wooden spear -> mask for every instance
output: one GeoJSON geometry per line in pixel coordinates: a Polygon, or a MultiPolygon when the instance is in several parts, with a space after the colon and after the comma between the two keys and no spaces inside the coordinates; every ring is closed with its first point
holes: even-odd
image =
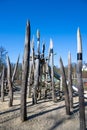
{"type": "Polygon", "coordinates": [[[55,103],[55,97],[56,99],[55,95],[54,82],[54,61],[53,48],[53,42],[51,38],[50,41],[50,53],[51,65],[51,75],[52,87],[52,98],[55,103]]]}
{"type": "Polygon", "coordinates": [[[28,97],[31,98],[31,80],[35,80],[33,79],[34,75],[34,70],[35,66],[34,55],[34,35],[31,42],[31,51],[32,61],[30,61],[29,73],[28,82],[28,97]]]}
{"type": "Polygon", "coordinates": [[[62,75],[62,78],[63,82],[62,80],[64,90],[65,98],[66,113],[68,115],[70,115],[70,105],[69,96],[68,87],[66,81],[65,69],[64,68],[62,58],[60,58],[60,67],[62,75]]]}
{"type": "Polygon", "coordinates": [[[37,57],[35,65],[34,74],[34,81],[33,94],[33,104],[36,104],[37,102],[37,89],[39,89],[39,82],[40,68],[40,33],[38,29],[37,32],[37,57]]]}
{"type": "Polygon", "coordinates": [[[84,97],[84,91],[82,79],[82,41],[80,31],[80,30],[78,27],[77,34],[77,84],[79,96],[79,110],[80,118],[79,116],[80,120],[80,130],[86,130],[85,114],[85,110],[84,97]]]}
{"type": "Polygon", "coordinates": [[[45,46],[45,42],[43,42],[42,51],[42,55],[44,59],[45,46]]]}
{"type": "Polygon", "coordinates": [[[24,53],[22,65],[22,81],[21,96],[21,111],[20,109],[21,115],[20,113],[21,117],[21,120],[22,122],[26,120],[27,120],[27,110],[26,105],[27,91],[28,79],[29,65],[30,51],[30,23],[31,22],[27,21],[26,29],[25,44],[24,53]]]}
{"type": "Polygon", "coordinates": [[[72,90],[73,92],[72,87],[72,71],[71,58],[71,53],[69,51],[68,56],[68,89],[69,93],[70,107],[72,110],[73,106],[73,93],[72,90]]]}
{"type": "Polygon", "coordinates": [[[2,76],[1,81],[1,101],[4,102],[4,84],[5,72],[5,66],[3,66],[2,76]]]}
{"type": "Polygon", "coordinates": [[[11,66],[9,57],[7,55],[7,77],[9,90],[9,107],[11,107],[13,103],[13,91],[11,77],[11,66]]]}
{"type": "Polygon", "coordinates": [[[16,63],[14,69],[12,77],[12,85],[14,81],[14,80],[17,70],[19,61],[20,55],[19,55],[16,63]]]}

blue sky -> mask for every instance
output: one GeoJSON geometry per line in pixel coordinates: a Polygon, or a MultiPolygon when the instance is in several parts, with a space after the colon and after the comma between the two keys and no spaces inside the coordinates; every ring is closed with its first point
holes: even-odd
{"type": "MultiPolygon", "coordinates": [[[[57,55],[55,57],[55,65],[59,65],[59,57],[61,56],[65,66],[67,63],[68,51],[70,51],[72,56],[72,62],[76,62],[76,53],[77,51],[76,36],[78,25],[80,28],[82,37],[83,47],[83,61],[87,62],[87,1],[85,0],[0,0],[0,47],[1,45],[5,47],[8,52],[11,62],[16,62],[16,60],[20,52],[21,57],[20,62],[22,61],[23,52],[24,48],[25,30],[27,18],[28,19],[30,20],[31,28],[31,39],[34,34],[35,39],[36,37],[36,30],[38,29],[40,30],[41,38],[41,46],[43,41],[43,39],[46,43],[46,54],[48,51],[50,38],[52,38],[54,43],[54,51],[57,55]]],[[[37,46],[36,43],[35,41],[35,46],[37,46]]]]}

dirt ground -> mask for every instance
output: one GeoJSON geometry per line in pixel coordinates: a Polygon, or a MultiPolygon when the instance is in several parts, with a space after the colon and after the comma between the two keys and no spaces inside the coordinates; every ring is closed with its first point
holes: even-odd
{"type": "MultiPolygon", "coordinates": [[[[67,116],[66,113],[65,108],[65,104],[64,100],[60,100],[56,103],[55,103],[50,99],[45,99],[39,100],[37,104],[36,105],[32,105],[31,99],[28,98],[27,101],[27,117],[28,117],[27,121],[22,123],[20,119],[20,91],[18,91],[14,93],[14,96],[13,107],[9,108],[8,105],[8,97],[5,97],[5,101],[2,103],[0,98],[0,130],[79,130],[79,111],[78,100],[78,96],[75,96],[74,99],[74,106],[70,116],[67,116]]],[[[86,121],[87,123],[87,99],[85,99],[85,105],[86,121]]]]}

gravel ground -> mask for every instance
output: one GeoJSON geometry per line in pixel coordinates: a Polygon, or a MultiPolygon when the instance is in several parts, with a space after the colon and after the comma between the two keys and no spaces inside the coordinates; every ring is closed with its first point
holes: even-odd
{"type": "MultiPolygon", "coordinates": [[[[8,97],[5,97],[5,102],[2,103],[0,100],[0,130],[79,130],[79,118],[78,97],[74,97],[74,107],[72,111],[70,116],[67,116],[65,112],[65,104],[64,100],[58,101],[57,103],[53,103],[51,100],[51,99],[42,100],[38,101],[38,104],[32,106],[31,99],[27,99],[27,115],[28,119],[27,121],[22,123],[20,119],[20,91],[19,91],[15,93],[14,94],[14,98],[13,107],[9,108],[8,105],[8,97]]],[[[87,99],[85,99],[86,105],[85,109],[86,113],[86,122],[87,120],[87,99]]]]}

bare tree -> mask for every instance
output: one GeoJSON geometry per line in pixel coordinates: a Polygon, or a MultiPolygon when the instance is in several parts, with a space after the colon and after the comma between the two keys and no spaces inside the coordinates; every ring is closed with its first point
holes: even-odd
{"type": "Polygon", "coordinates": [[[30,24],[27,20],[26,30],[25,43],[24,53],[22,65],[22,81],[21,96],[21,118],[22,122],[26,120],[27,120],[27,110],[26,105],[27,91],[28,79],[29,65],[30,50],[30,24]]]}

